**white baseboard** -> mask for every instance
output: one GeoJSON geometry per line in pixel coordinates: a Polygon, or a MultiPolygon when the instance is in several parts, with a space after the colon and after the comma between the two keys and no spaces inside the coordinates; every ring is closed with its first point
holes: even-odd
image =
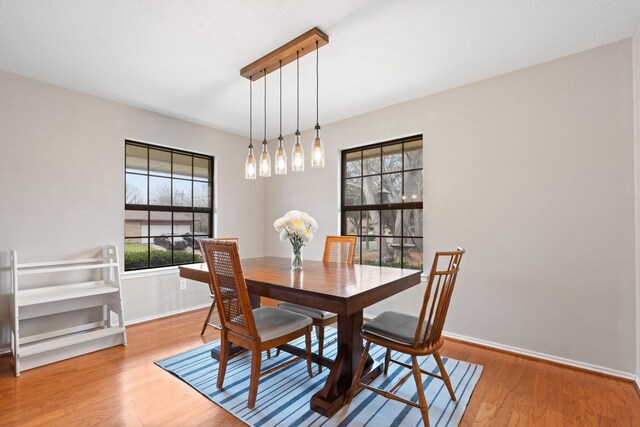
{"type": "Polygon", "coordinates": [[[442,335],[446,337],[487,347],[505,351],[530,357],[544,360],[589,371],[595,372],[628,380],[634,381],[640,386],[640,380],[637,375],[630,373],[609,368],[588,363],[565,358],[507,345],[497,343],[448,332],[443,331],[442,335]]]}
{"type": "Polygon", "coordinates": [[[136,319],[126,320],[125,325],[127,326],[149,321],[178,314],[184,313],[197,310],[204,308],[208,308],[212,305],[210,304],[205,304],[192,307],[185,308],[162,313],[144,317],[136,319]]]}

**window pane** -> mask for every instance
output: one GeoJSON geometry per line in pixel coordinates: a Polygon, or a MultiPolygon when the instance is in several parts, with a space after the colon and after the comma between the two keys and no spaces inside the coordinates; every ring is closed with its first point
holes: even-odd
{"type": "Polygon", "coordinates": [[[349,178],[350,177],[354,177],[361,176],[362,167],[361,166],[361,153],[359,150],[358,152],[348,153],[346,155],[345,177],[349,178]]]}
{"type": "Polygon", "coordinates": [[[126,172],[131,172],[147,174],[147,148],[134,145],[126,144],[125,148],[126,152],[126,172]]]}
{"type": "Polygon", "coordinates": [[[150,193],[149,198],[149,205],[171,206],[171,180],[168,178],[162,178],[150,176],[149,179],[149,189],[150,193]]]}
{"type": "Polygon", "coordinates": [[[404,236],[416,236],[423,237],[423,213],[422,209],[408,209],[403,211],[403,220],[404,224],[403,231],[404,236]]]}
{"type": "MultiPolygon", "coordinates": [[[[172,232],[172,217],[171,212],[150,211],[150,235],[153,236],[164,236],[162,235],[170,236],[172,232]]],[[[152,241],[153,244],[157,242],[152,241]]]]}
{"type": "Polygon", "coordinates": [[[163,150],[149,148],[149,170],[150,174],[171,177],[171,152],[163,150]]]}
{"type": "Polygon", "coordinates": [[[192,158],[191,156],[173,153],[173,178],[183,178],[192,179],[192,158]]]}
{"type": "Polygon", "coordinates": [[[174,237],[173,248],[173,265],[182,264],[188,264],[193,263],[194,251],[192,247],[188,245],[185,239],[181,237],[174,237]]]}
{"type": "Polygon", "coordinates": [[[125,188],[126,192],[125,203],[128,204],[147,204],[147,176],[126,173],[126,183],[125,188]]]}
{"type": "Polygon", "coordinates": [[[346,214],[346,235],[360,235],[360,211],[348,211],[346,214]]]}
{"type": "Polygon", "coordinates": [[[390,146],[386,146],[382,148],[382,172],[393,172],[402,170],[402,144],[395,144],[390,146]]]}
{"type": "Polygon", "coordinates": [[[371,211],[362,211],[362,219],[361,234],[364,236],[369,235],[380,236],[380,211],[373,210],[371,211]]]}
{"type": "Polygon", "coordinates": [[[376,149],[363,150],[363,175],[378,174],[381,172],[381,148],[374,148],[376,149]]]}
{"type": "Polygon", "coordinates": [[[193,213],[189,212],[173,212],[173,236],[181,236],[193,232],[193,213]]]}
{"type": "Polygon", "coordinates": [[[365,205],[370,204],[381,204],[381,178],[378,174],[378,176],[369,176],[363,178],[363,201],[365,205]]]}
{"type": "Polygon", "coordinates": [[[151,250],[150,255],[150,267],[168,266],[172,264],[172,252],[171,248],[172,246],[171,237],[164,237],[157,237],[152,240],[151,250]]]}
{"type": "Polygon", "coordinates": [[[382,204],[393,203],[401,203],[402,187],[402,173],[394,173],[392,174],[387,174],[382,176],[382,204]]]}
{"type": "Polygon", "coordinates": [[[173,188],[173,193],[172,206],[180,206],[191,207],[192,205],[191,199],[192,191],[192,181],[174,179],[172,180],[173,188]]]}
{"type": "Polygon", "coordinates": [[[413,269],[423,269],[423,238],[410,238],[408,239],[404,239],[403,258],[403,267],[413,269]]]}
{"type": "Polygon", "coordinates": [[[362,178],[353,178],[351,179],[346,179],[344,191],[345,203],[346,206],[357,205],[362,205],[362,178]]]}
{"type": "Polygon", "coordinates": [[[422,157],[423,153],[422,148],[422,140],[409,142],[404,144],[404,150],[405,162],[404,169],[415,169],[423,167],[422,157]]]}
{"type": "Polygon", "coordinates": [[[401,268],[401,253],[402,237],[386,237],[381,240],[382,261],[381,265],[385,266],[401,268]]]}
{"type": "Polygon", "coordinates": [[[195,207],[211,207],[210,193],[211,195],[211,187],[209,183],[203,182],[199,182],[195,181],[193,184],[193,192],[194,196],[193,205],[195,207]]]}
{"type": "Polygon", "coordinates": [[[193,157],[194,173],[194,179],[199,180],[207,181],[211,181],[211,161],[208,159],[197,157],[193,157]]]}
{"type": "Polygon", "coordinates": [[[401,210],[383,210],[381,213],[382,221],[382,235],[389,236],[402,236],[401,210]]]}
{"type": "Polygon", "coordinates": [[[194,216],[195,223],[195,227],[194,234],[199,235],[210,235],[210,229],[209,224],[210,218],[210,214],[206,213],[195,213],[194,216]]]}
{"type": "Polygon", "coordinates": [[[149,246],[148,248],[149,238],[131,238],[129,239],[125,239],[124,248],[125,269],[128,270],[132,269],[147,268],[148,266],[148,256],[149,246]]]}
{"type": "Polygon", "coordinates": [[[380,265],[380,238],[376,237],[362,237],[362,264],[376,265],[380,265]]]}
{"type": "Polygon", "coordinates": [[[404,172],[404,186],[405,190],[406,202],[414,202],[423,200],[423,170],[416,170],[418,171],[404,172]]]}
{"type": "Polygon", "coordinates": [[[125,210],[125,237],[133,237],[148,236],[148,211],[143,211],[125,210]]]}

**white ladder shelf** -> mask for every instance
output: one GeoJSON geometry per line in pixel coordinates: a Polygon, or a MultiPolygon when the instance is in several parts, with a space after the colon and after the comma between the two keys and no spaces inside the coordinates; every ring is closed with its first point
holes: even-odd
{"type": "Polygon", "coordinates": [[[10,251],[11,267],[12,299],[11,303],[12,329],[11,344],[16,376],[20,375],[21,371],[116,345],[126,345],[118,254],[117,246],[106,246],[96,258],[18,264],[16,251],[10,251]],[[87,273],[93,270],[99,271],[100,280],[59,284],[60,277],[79,272],[87,273]],[[22,283],[22,277],[42,274],[45,280],[26,285],[22,283]],[[46,283],[47,275],[54,275],[58,278],[56,283],[46,283]]]}

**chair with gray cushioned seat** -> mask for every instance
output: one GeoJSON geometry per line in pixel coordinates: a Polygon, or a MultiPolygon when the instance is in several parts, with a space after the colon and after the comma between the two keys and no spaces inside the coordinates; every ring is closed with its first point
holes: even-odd
{"type": "MultiPolygon", "coordinates": [[[[313,324],[318,341],[318,355],[322,357],[324,348],[324,327],[330,325],[337,321],[337,315],[334,313],[291,303],[283,302],[277,307],[290,311],[308,316],[313,319],[313,324]]],[[[323,258],[323,262],[337,262],[353,264],[355,251],[356,236],[326,236],[323,258]]],[[[322,372],[322,365],[318,364],[318,372],[322,372]]]]}
{"type": "Polygon", "coordinates": [[[346,403],[349,404],[360,386],[386,397],[420,409],[425,427],[429,425],[428,408],[422,384],[421,373],[443,380],[453,401],[457,399],[438,350],[443,346],[442,332],[450,301],[459,270],[462,256],[465,252],[461,247],[449,252],[437,252],[434,258],[421,310],[418,317],[391,311],[383,312],[362,326],[361,334],[366,342],[346,403]],[[399,382],[387,391],[375,388],[360,382],[371,342],[387,348],[384,366],[384,375],[388,372],[389,363],[393,362],[411,370],[401,378],[399,382]],[[412,373],[416,384],[419,404],[393,394],[412,373]],[[433,356],[440,371],[439,375],[421,369],[416,356],[433,356]],[[410,355],[412,361],[411,365],[391,358],[391,350],[410,355]],[[440,265],[446,266],[440,270],[440,265]]]}
{"type": "Polygon", "coordinates": [[[252,309],[238,253],[237,244],[233,242],[214,240],[200,242],[201,250],[206,260],[209,270],[210,278],[219,311],[222,326],[217,385],[217,389],[222,388],[229,356],[231,343],[242,347],[251,351],[251,371],[249,393],[247,408],[255,407],[259,377],[270,373],[305,358],[309,376],[313,376],[311,366],[311,329],[312,321],[310,317],[273,307],[263,307],[252,309]],[[262,352],[289,342],[305,335],[306,352],[264,372],[260,372],[262,352]]]}

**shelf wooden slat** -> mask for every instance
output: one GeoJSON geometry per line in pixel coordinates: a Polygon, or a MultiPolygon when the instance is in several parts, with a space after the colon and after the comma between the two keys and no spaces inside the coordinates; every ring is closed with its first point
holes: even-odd
{"type": "Polygon", "coordinates": [[[24,357],[42,353],[48,351],[54,350],[98,339],[125,332],[124,327],[117,326],[119,327],[112,327],[81,333],[77,333],[53,339],[31,343],[21,346],[18,352],[18,357],[24,357]]]}
{"type": "Polygon", "coordinates": [[[22,290],[18,290],[18,306],[22,307],[36,304],[52,302],[95,295],[118,292],[118,287],[101,279],[100,281],[96,281],[55,286],[40,287],[32,289],[22,290]]]}

